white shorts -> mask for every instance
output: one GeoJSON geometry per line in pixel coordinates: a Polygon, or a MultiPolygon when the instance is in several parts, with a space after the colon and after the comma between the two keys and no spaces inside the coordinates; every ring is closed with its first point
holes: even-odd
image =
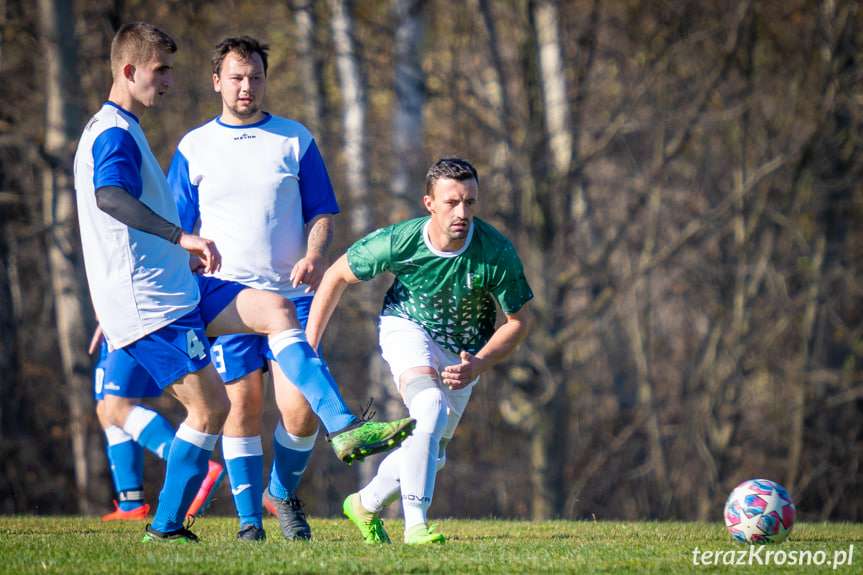
{"type": "MultiPolygon", "coordinates": [[[[432,368],[439,374],[444,367],[460,363],[459,356],[442,348],[431,338],[426,330],[412,321],[393,316],[381,316],[379,326],[379,340],[383,358],[390,367],[397,393],[400,395],[399,380],[402,373],[412,368],[427,366],[432,368]]],[[[443,438],[448,439],[452,438],[458,423],[465,409],[473,389],[479,377],[464,388],[457,390],[451,390],[443,386],[441,388],[447,400],[448,422],[443,438]]]]}

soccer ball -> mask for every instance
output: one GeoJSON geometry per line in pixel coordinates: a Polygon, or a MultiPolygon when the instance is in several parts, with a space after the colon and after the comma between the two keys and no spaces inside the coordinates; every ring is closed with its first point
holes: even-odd
{"type": "Polygon", "coordinates": [[[765,479],[754,479],[742,483],[736,487],[727,499],[724,510],[725,523],[732,536],[738,541],[754,544],[778,543],[784,541],[793,527],[795,516],[795,507],[789,493],[778,483],[765,479]]]}

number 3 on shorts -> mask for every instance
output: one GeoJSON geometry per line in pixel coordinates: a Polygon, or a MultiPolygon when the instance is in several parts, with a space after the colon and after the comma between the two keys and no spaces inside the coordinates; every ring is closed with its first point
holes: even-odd
{"type": "Polygon", "coordinates": [[[199,339],[194,330],[189,329],[186,334],[187,344],[187,354],[192,358],[204,359],[206,356],[204,344],[199,339]]]}

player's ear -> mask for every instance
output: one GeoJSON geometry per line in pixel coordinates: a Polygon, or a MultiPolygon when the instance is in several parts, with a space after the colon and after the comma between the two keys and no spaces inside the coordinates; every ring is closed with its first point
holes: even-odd
{"type": "Polygon", "coordinates": [[[430,195],[425,195],[423,199],[425,207],[429,213],[434,213],[433,204],[433,199],[430,195]]]}
{"type": "Polygon", "coordinates": [[[128,63],[123,66],[122,70],[124,78],[125,78],[129,81],[134,81],[135,70],[135,66],[130,63],[128,63]]]}
{"type": "Polygon", "coordinates": [[[213,80],[214,90],[215,92],[220,93],[221,89],[220,84],[220,79],[219,75],[214,73],[213,76],[213,80]]]}

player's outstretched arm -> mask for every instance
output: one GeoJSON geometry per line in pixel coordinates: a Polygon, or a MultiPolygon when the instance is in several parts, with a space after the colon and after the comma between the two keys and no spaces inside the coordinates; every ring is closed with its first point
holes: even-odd
{"type": "Polygon", "coordinates": [[[348,264],[346,254],[343,254],[325,273],[315,294],[309,313],[306,329],[306,337],[313,350],[317,349],[319,345],[324,331],[347,286],[352,283],[356,283],[360,281],[354,274],[348,264]]]}
{"type": "Polygon", "coordinates": [[[486,344],[474,355],[462,350],[460,356],[461,360],[459,364],[447,366],[441,371],[441,383],[454,390],[460,389],[468,385],[484,372],[510,354],[526,336],[532,324],[532,319],[529,307],[526,303],[521,309],[512,314],[505,314],[506,321],[500,325],[486,344]]]}

